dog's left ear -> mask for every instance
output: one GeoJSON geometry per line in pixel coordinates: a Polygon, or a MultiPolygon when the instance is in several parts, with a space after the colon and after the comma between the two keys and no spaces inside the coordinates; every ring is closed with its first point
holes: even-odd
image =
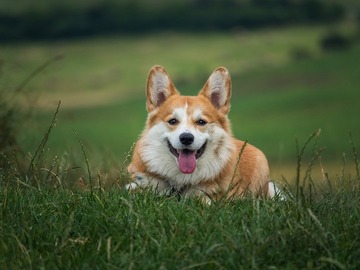
{"type": "Polygon", "coordinates": [[[147,93],[146,91],[147,99],[147,104],[146,102],[148,112],[151,112],[164,103],[165,100],[170,96],[175,94],[179,94],[169,76],[165,70],[162,66],[156,65],[151,68],[148,76],[147,83],[147,93]]]}
{"type": "Polygon", "coordinates": [[[226,115],[230,109],[231,85],[231,79],[229,73],[227,69],[223,67],[217,67],[211,75],[198,95],[203,95],[207,97],[211,102],[213,106],[226,115]]]}

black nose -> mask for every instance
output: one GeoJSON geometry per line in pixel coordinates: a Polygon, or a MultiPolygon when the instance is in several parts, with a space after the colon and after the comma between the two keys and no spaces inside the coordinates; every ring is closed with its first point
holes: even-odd
{"type": "Polygon", "coordinates": [[[190,133],[182,133],[179,137],[180,141],[182,144],[187,146],[192,144],[194,140],[194,136],[190,133]]]}

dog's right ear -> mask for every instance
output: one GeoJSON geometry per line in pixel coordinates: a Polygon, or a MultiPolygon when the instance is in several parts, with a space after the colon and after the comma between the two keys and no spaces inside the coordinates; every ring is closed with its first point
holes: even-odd
{"type": "Polygon", "coordinates": [[[146,104],[148,112],[150,112],[154,110],[158,107],[170,96],[175,94],[179,94],[176,89],[170,78],[165,70],[162,66],[156,65],[150,69],[147,81],[147,102],[146,104]]]}
{"type": "Polygon", "coordinates": [[[230,109],[231,85],[231,79],[229,73],[227,69],[223,67],[219,67],[215,69],[198,95],[203,95],[208,98],[215,108],[227,115],[230,109]]]}

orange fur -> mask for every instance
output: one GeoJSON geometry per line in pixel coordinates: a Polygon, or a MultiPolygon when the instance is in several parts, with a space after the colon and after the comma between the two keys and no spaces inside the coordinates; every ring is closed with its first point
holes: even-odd
{"type": "Polygon", "coordinates": [[[149,113],[144,131],[135,146],[132,160],[128,168],[131,177],[141,186],[143,178],[151,187],[162,189],[166,192],[174,189],[187,196],[195,195],[196,196],[209,197],[214,200],[224,197],[240,197],[248,193],[257,196],[263,196],[268,197],[269,170],[267,160],[264,154],[257,148],[233,137],[227,115],[230,109],[231,81],[226,69],[221,67],[215,70],[200,92],[197,96],[181,96],[163,68],[155,65],[150,71],[147,82],[147,109],[149,113]],[[204,154],[197,159],[197,166],[193,175],[182,174],[177,168],[176,158],[167,147],[165,138],[157,138],[163,135],[149,137],[150,132],[158,129],[171,136],[181,127],[207,139],[206,140],[204,154]],[[151,155],[155,158],[164,157],[164,164],[152,162],[151,155]],[[210,170],[208,174],[199,171],[205,162],[210,170]],[[168,124],[171,119],[176,117],[180,119],[178,124],[168,124]],[[176,108],[183,114],[187,116],[177,116],[176,108]],[[205,125],[199,124],[199,119],[206,121],[205,125]],[[159,149],[160,154],[155,152],[159,149]],[[213,163],[214,171],[211,170],[213,163]],[[166,166],[171,168],[162,168],[166,166]]]}

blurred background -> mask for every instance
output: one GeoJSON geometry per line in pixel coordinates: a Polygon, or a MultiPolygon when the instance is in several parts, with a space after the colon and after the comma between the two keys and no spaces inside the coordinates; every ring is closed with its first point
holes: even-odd
{"type": "Polygon", "coordinates": [[[264,151],[269,160],[273,179],[285,177],[290,179],[294,176],[297,156],[297,140],[300,149],[313,132],[321,131],[319,140],[314,142],[303,158],[309,162],[321,153],[321,157],[316,161],[320,171],[335,174],[346,168],[349,172],[354,169],[353,160],[356,148],[350,144],[350,131],[355,145],[360,145],[360,125],[358,121],[360,110],[360,4],[358,0],[124,0],[74,0],[1,0],[0,7],[0,149],[2,153],[15,148],[25,153],[34,154],[47,131],[60,99],[61,104],[56,124],[46,142],[46,151],[57,156],[81,156],[80,146],[74,132],[79,136],[89,154],[90,163],[102,166],[112,159],[112,165],[119,169],[129,162],[126,156],[143,128],[146,119],[145,98],[145,84],[148,71],[155,63],[164,66],[180,92],[189,95],[197,94],[213,70],[219,66],[227,66],[232,77],[233,86],[232,107],[230,117],[235,136],[257,146],[264,151]]]}

